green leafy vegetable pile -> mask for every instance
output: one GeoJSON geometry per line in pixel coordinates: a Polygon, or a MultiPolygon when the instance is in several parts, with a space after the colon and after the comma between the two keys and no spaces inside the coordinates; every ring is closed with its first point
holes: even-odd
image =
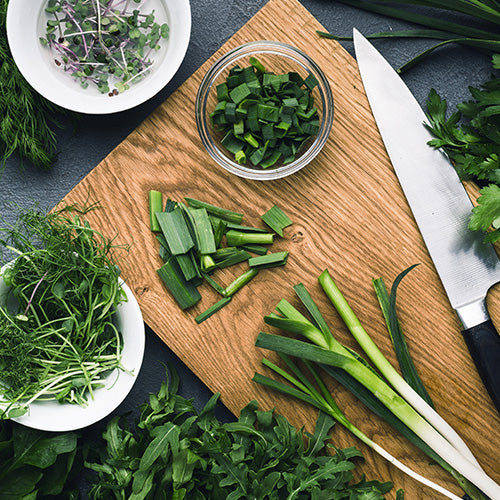
{"type": "Polygon", "coordinates": [[[78,498],[78,493],[73,490],[68,490],[67,486],[81,470],[81,452],[76,433],[50,433],[36,430],[16,424],[11,421],[0,421],[0,462],[2,466],[0,470],[0,500],[34,500],[38,498],[63,498],[67,499],[78,498]]]}
{"type": "Polygon", "coordinates": [[[98,472],[99,479],[91,490],[91,497],[101,499],[187,499],[191,500],[282,499],[382,499],[384,494],[392,488],[392,483],[353,479],[354,463],[350,460],[361,456],[355,448],[336,449],[332,456],[328,452],[329,433],[334,423],[332,418],[320,412],[314,433],[305,435],[296,429],[282,416],[270,411],[259,411],[255,400],[243,408],[238,421],[221,424],[213,414],[219,395],[214,395],[200,412],[196,411],[191,402],[177,395],[178,380],[175,375],[168,383],[163,383],[159,392],[150,396],[149,403],[142,406],[140,418],[133,431],[118,418],[110,421],[104,434],[107,446],[102,452],[101,459],[87,463],[88,467],[98,472]]]}
{"type": "MultiPolygon", "coordinates": [[[[485,232],[485,241],[492,242],[500,240],[500,77],[493,77],[479,88],[469,87],[472,100],[458,104],[456,111],[447,118],[447,102],[438,95],[434,90],[430,92],[427,103],[427,114],[430,125],[429,129],[435,138],[428,143],[433,147],[443,149],[450,158],[462,180],[471,180],[483,186],[477,199],[478,205],[473,209],[469,224],[470,229],[485,232]]],[[[494,69],[500,69],[500,54],[493,58],[494,69]]]]}
{"type": "Polygon", "coordinates": [[[305,79],[295,72],[276,74],[266,71],[265,67],[255,57],[250,57],[250,66],[243,68],[236,66],[230,69],[226,81],[216,86],[218,103],[210,116],[214,129],[223,133],[221,144],[231,153],[238,164],[246,164],[249,160],[253,166],[265,169],[276,165],[278,161],[285,164],[293,161],[302,146],[313,136],[317,135],[319,128],[319,117],[312,93],[318,82],[311,73],[305,79]]]}
{"type": "MultiPolygon", "coordinates": [[[[205,281],[223,297],[195,319],[197,323],[201,323],[230,302],[233,295],[257,275],[261,269],[285,265],[288,259],[288,251],[268,253],[268,246],[274,242],[274,233],[260,228],[242,225],[244,215],[191,198],[185,198],[186,203],[167,200],[164,208],[162,193],[152,189],[149,193],[149,212],[151,229],[159,234],[157,238],[160,244],[160,256],[165,263],[157,272],[180,307],[186,309],[192,306],[202,299],[198,287],[205,281]],[[222,286],[213,279],[212,275],[216,270],[247,262],[247,269],[226,286],[222,286]]],[[[270,210],[261,216],[266,225],[282,237],[284,229],[292,224],[292,220],[275,204],[270,210]]]]}
{"type": "Polygon", "coordinates": [[[215,394],[200,412],[196,410],[192,402],[178,395],[179,378],[175,371],[171,370],[157,393],[149,395],[149,400],[139,407],[139,415],[132,427],[126,415],[114,417],[108,422],[102,437],[87,447],[76,433],[50,433],[33,430],[10,421],[0,421],[0,500],[55,498],[79,498],[77,487],[85,477],[85,492],[93,499],[155,499],[224,500],[245,499],[266,500],[287,498],[304,500],[324,498],[335,500],[382,500],[393,483],[354,477],[357,462],[362,456],[354,447],[339,449],[330,444],[330,432],[335,422],[325,413],[320,413],[313,434],[306,433],[293,427],[286,418],[272,411],[260,411],[255,400],[243,408],[238,421],[221,423],[215,415],[219,394],[215,394]]]}
{"type": "MultiPolygon", "coordinates": [[[[167,24],[158,24],[155,20],[154,12],[145,14],[138,8],[129,10],[129,1],[125,2],[116,0],[48,0],[46,11],[50,18],[47,22],[46,36],[41,39],[42,44],[50,47],[55,55],[55,63],[78,80],[83,88],[87,88],[89,84],[95,85],[101,93],[107,93],[112,96],[128,89],[130,84],[145,75],[151,68],[153,61],[149,56],[160,49],[159,40],[169,38],[169,28],[167,24]]],[[[141,0],[133,0],[132,3],[139,4],[141,0]]]]}
{"type": "Polygon", "coordinates": [[[37,167],[43,169],[49,169],[56,158],[56,147],[57,141],[54,130],[59,124],[60,118],[69,113],[45,99],[32,89],[21,74],[16,65],[9,48],[6,31],[6,19],[8,0],[0,0],[0,165],[5,165],[6,160],[14,153],[31,162],[37,167]]]}
{"type": "Polygon", "coordinates": [[[102,386],[102,378],[111,371],[121,367],[122,336],[113,322],[116,306],[127,299],[118,279],[119,271],[114,262],[112,242],[90,227],[88,222],[72,211],[75,206],[46,214],[34,209],[20,210],[16,221],[0,229],[5,257],[1,276],[6,286],[0,307],[0,394],[10,405],[6,410],[10,417],[23,413],[31,401],[52,399],[84,405],[95,388],[102,386]],[[17,256],[13,262],[4,262],[12,257],[12,253],[17,256]]]}

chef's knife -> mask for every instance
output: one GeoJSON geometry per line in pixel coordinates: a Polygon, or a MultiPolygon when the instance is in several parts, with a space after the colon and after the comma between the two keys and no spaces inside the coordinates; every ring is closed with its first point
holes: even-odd
{"type": "Polygon", "coordinates": [[[360,32],[354,29],[353,34],[356,57],[365,90],[385,147],[448,297],[463,326],[463,335],[479,374],[498,411],[500,412],[500,338],[489,316],[486,305],[486,295],[491,286],[500,281],[500,261],[492,245],[484,243],[482,234],[468,229],[468,221],[471,213],[472,203],[452,164],[443,153],[430,147],[427,143],[432,137],[423,124],[428,121],[422,109],[399,75],[360,32]]]}

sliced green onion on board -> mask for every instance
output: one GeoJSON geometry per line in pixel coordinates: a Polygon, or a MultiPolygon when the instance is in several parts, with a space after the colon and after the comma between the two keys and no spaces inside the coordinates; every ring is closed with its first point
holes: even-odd
{"type": "Polygon", "coordinates": [[[283,236],[283,229],[291,225],[292,225],[292,221],[276,204],[273,207],[261,216],[261,219],[273,230],[280,236],[283,236]]]}
{"type": "Polygon", "coordinates": [[[243,219],[243,214],[225,209],[202,201],[191,198],[186,197],[185,200],[191,207],[198,208],[205,208],[209,214],[211,214],[221,219],[238,224],[240,224],[243,219]]]}
{"type": "Polygon", "coordinates": [[[171,293],[181,309],[186,309],[192,306],[201,300],[201,296],[196,286],[185,280],[181,270],[175,259],[172,256],[162,267],[157,270],[158,274],[171,293]]]}
{"type": "Polygon", "coordinates": [[[273,234],[269,233],[250,233],[242,231],[230,230],[226,234],[226,240],[228,245],[233,246],[239,246],[247,244],[273,244],[273,234]]]}
{"type": "Polygon", "coordinates": [[[262,269],[264,268],[275,267],[285,265],[288,259],[289,251],[281,251],[283,252],[271,253],[262,256],[254,257],[250,258],[248,262],[249,266],[262,269]]]}
{"type": "Polygon", "coordinates": [[[225,306],[232,300],[232,296],[227,296],[229,297],[224,297],[210,307],[202,313],[195,318],[196,323],[199,324],[206,320],[225,306]]]}
{"type": "Polygon", "coordinates": [[[160,212],[163,211],[163,196],[161,192],[154,190],[149,190],[149,204],[150,226],[151,230],[155,232],[159,232],[160,228],[159,224],[156,218],[156,212],[160,212]]]}
{"type": "Polygon", "coordinates": [[[223,297],[228,297],[234,295],[238,291],[257,275],[260,270],[253,268],[248,270],[239,276],[226,287],[223,292],[223,297]]]}
{"type": "MultiPolygon", "coordinates": [[[[164,210],[161,210],[163,195],[158,191],[151,191],[149,195],[150,205],[150,219],[153,214],[159,229],[156,235],[159,245],[159,255],[163,262],[157,273],[181,309],[189,309],[201,300],[200,286],[206,283],[221,296],[228,299],[254,278],[260,270],[286,264],[288,257],[288,251],[267,253],[273,242],[274,234],[263,228],[242,224],[243,214],[186,196],[183,201],[177,202],[168,197],[164,210]],[[231,282],[227,277],[225,270],[221,280],[216,276],[221,270],[235,267],[238,274],[231,282]],[[226,285],[220,283],[229,281],[226,285]]],[[[199,324],[227,304],[229,300],[218,302],[195,319],[199,324]]],[[[252,86],[251,75],[247,75],[248,81],[247,85],[252,86]]]]}
{"type": "Polygon", "coordinates": [[[186,253],[195,245],[181,209],[177,207],[170,212],[156,212],[156,217],[162,232],[166,240],[168,248],[173,255],[177,255],[186,253]]]}

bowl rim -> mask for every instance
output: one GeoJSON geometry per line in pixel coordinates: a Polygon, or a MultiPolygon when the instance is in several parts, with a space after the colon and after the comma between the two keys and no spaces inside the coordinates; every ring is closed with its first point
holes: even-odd
{"type": "Polygon", "coordinates": [[[157,6],[162,6],[169,21],[169,38],[160,50],[164,52],[157,64],[152,66],[152,71],[144,79],[117,96],[109,97],[91,89],[82,89],[77,82],[72,81],[70,76],[54,65],[49,65],[49,56],[42,51],[43,47],[39,41],[40,25],[46,0],[10,0],[7,8],[6,25],[7,36],[12,56],[18,69],[29,84],[43,97],[62,108],[88,115],[98,114],[103,115],[124,111],[136,107],[153,97],[165,87],[175,75],[185,57],[191,36],[192,15],[189,0],[152,0],[144,7],[157,10],[157,6]]]}
{"type": "Polygon", "coordinates": [[[198,89],[195,102],[195,115],[197,128],[202,142],[210,156],[221,166],[230,172],[244,178],[254,180],[273,180],[283,178],[292,174],[305,167],[320,151],[326,142],[333,124],[334,104],[332,91],[327,77],[317,63],[302,50],[290,44],[276,40],[257,40],[244,43],[230,50],[215,61],[205,74],[198,89]],[[322,109],[320,129],[313,142],[303,154],[291,163],[275,168],[261,170],[241,165],[227,157],[213,139],[211,133],[211,127],[207,119],[207,109],[208,97],[215,81],[226,68],[238,60],[259,53],[272,54],[287,57],[302,66],[304,70],[314,74],[319,83],[318,87],[322,105],[322,109]]]}

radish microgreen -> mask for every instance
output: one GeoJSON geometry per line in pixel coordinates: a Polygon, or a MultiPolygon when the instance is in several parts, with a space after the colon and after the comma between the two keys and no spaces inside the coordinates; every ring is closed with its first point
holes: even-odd
{"type": "Polygon", "coordinates": [[[153,63],[152,55],[160,49],[160,41],[169,37],[169,28],[167,24],[158,24],[155,20],[154,12],[144,13],[140,11],[140,0],[48,0],[45,11],[49,17],[46,26],[46,35],[39,39],[43,45],[50,47],[53,52],[55,63],[79,81],[81,87],[86,88],[90,85],[96,86],[100,92],[113,96],[123,92],[129,88],[131,83],[137,81],[149,71],[153,63]]]}

